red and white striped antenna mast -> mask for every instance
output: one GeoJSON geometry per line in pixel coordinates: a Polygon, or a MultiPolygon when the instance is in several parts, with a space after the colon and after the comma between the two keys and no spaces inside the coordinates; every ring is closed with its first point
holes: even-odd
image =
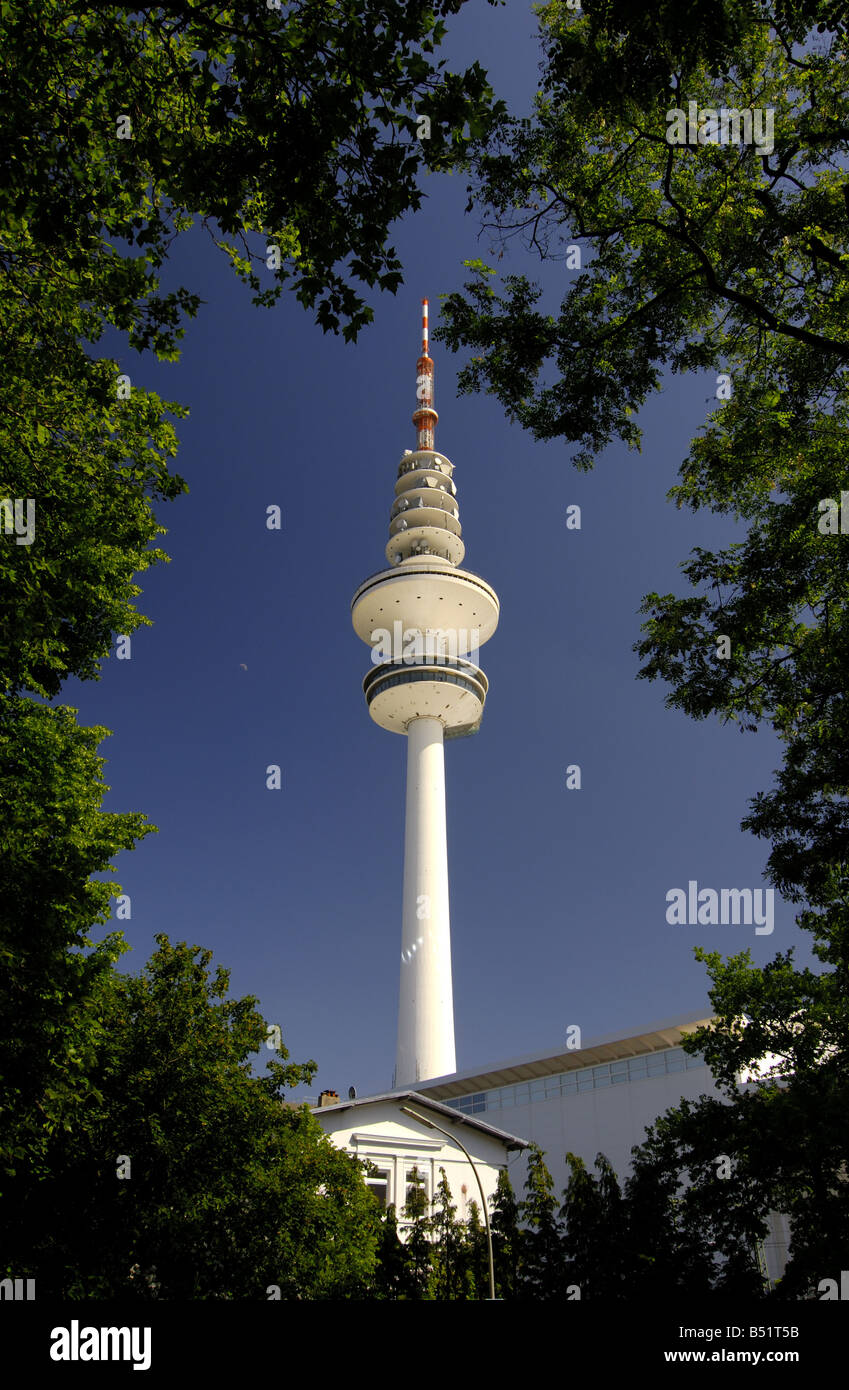
{"type": "Polygon", "coordinates": [[[417,377],[416,392],[419,406],[413,414],[412,418],[417,430],[417,450],[434,450],[435,427],[438,421],[438,415],[434,408],[434,363],[429,355],[428,328],[428,299],[422,299],[422,352],[416,364],[417,377]]]}

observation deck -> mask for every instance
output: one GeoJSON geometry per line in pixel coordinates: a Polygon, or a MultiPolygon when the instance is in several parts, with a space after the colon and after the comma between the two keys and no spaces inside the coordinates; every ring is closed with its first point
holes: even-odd
{"type": "Polygon", "coordinates": [[[471,736],[480,725],[489,682],[481,669],[465,658],[439,657],[432,660],[387,662],[375,667],[364,677],[363,688],[370,715],[375,722],[388,731],[406,735],[408,724],[414,719],[435,718],[442,722],[444,739],[471,736]]]}

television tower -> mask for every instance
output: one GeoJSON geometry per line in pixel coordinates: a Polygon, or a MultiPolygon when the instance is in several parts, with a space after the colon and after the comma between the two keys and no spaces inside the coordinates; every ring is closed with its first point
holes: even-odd
{"type": "Polygon", "coordinates": [[[492,636],[499,619],[499,601],[494,590],[480,577],[458,567],[465,555],[451,461],[435,450],[434,365],[428,353],[428,300],[422,300],[422,351],[416,365],[418,406],[412,417],[417,431],[416,451],[405,450],[399,466],[385,555],[390,567],[370,577],[357,589],[352,602],[352,622],[357,635],[372,647],[372,667],[362,683],[370,716],[380,727],[407,737],[407,773],[399,1017],[394,1085],[399,1087],[456,1071],[450,941],[444,762],[444,740],[475,734],[480,724],[489,682],[476,663],[478,647],[492,636]]]}

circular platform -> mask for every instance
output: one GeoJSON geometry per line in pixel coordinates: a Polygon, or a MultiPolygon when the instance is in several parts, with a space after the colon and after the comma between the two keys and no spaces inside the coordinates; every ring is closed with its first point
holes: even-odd
{"type": "Polygon", "coordinates": [[[364,678],[363,688],[370,715],[382,728],[405,735],[409,723],[415,718],[438,718],[444,725],[444,738],[460,737],[476,732],[481,720],[489,683],[483,671],[472,663],[461,658],[444,660],[424,662],[391,661],[372,668],[364,678]]]}
{"type": "Polygon", "coordinates": [[[387,631],[394,634],[396,622],[400,622],[402,631],[437,629],[455,634],[456,641],[452,651],[461,656],[486,642],[496,630],[500,609],[499,600],[493,588],[477,575],[454,567],[447,562],[424,558],[406,561],[393,570],[382,571],[366,580],[356,592],[352,601],[352,622],[357,635],[370,646],[379,641],[372,634],[387,631]]]}

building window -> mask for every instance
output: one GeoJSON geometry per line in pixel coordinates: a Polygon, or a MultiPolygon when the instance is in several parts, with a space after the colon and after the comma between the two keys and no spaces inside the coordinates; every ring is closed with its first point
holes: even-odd
{"type": "Polygon", "coordinates": [[[619,1061],[571,1071],[539,1079],[529,1083],[525,1082],[450,1099],[446,1103],[463,1113],[472,1114],[487,1110],[523,1105],[561,1095],[569,1095],[647,1078],[705,1066],[703,1055],[690,1057],[680,1048],[667,1048],[659,1051],[619,1061]]]}
{"type": "Polygon", "coordinates": [[[367,1176],[365,1180],[380,1209],[385,1210],[389,1203],[389,1171],[381,1168],[377,1173],[367,1176]]]}
{"type": "Polygon", "coordinates": [[[427,1176],[416,1164],[407,1167],[405,1188],[406,1192],[404,1216],[405,1220],[410,1220],[420,1216],[427,1216],[429,1212],[429,1198],[427,1176]]]}

